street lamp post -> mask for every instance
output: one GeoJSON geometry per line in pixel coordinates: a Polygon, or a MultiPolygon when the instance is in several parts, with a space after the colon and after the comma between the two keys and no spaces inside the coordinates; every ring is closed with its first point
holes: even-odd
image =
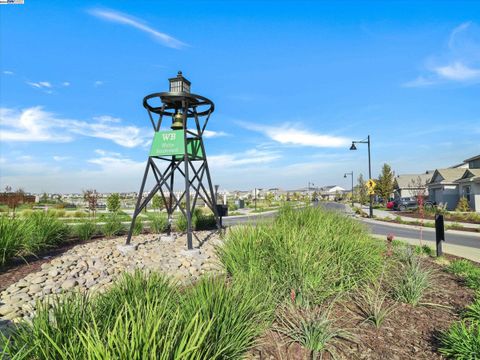
{"type": "Polygon", "coordinates": [[[352,171],[344,174],[344,178],[347,178],[347,175],[350,175],[351,177],[351,192],[352,208],[354,205],[354,184],[353,169],[352,171]]]}
{"type": "MultiPolygon", "coordinates": [[[[356,146],[355,145],[356,143],[363,144],[367,144],[368,146],[368,157],[369,175],[369,179],[372,179],[371,170],[371,157],[370,146],[371,144],[370,139],[370,135],[368,135],[366,140],[356,141],[352,141],[352,146],[351,144],[350,150],[357,150],[356,146]]],[[[373,218],[373,194],[370,194],[369,215],[370,218],[373,218]]]]}
{"type": "Polygon", "coordinates": [[[254,198],[255,208],[255,212],[257,209],[257,188],[255,188],[254,191],[254,198]]]}

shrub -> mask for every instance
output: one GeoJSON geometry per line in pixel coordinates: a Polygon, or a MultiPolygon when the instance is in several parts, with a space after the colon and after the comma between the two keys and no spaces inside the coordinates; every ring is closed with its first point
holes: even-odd
{"type": "Polygon", "coordinates": [[[470,206],[468,201],[465,197],[461,197],[456,206],[455,211],[462,212],[466,212],[471,211],[470,206]]]}
{"type": "Polygon", "coordinates": [[[394,310],[394,306],[389,306],[385,303],[388,294],[382,290],[382,280],[375,282],[367,287],[361,289],[355,297],[354,301],[360,311],[366,322],[373,324],[376,328],[380,328],[387,316],[394,310]]]}
{"type": "Polygon", "coordinates": [[[143,231],[144,228],[142,219],[138,217],[137,217],[135,221],[134,227],[133,230],[133,235],[138,236],[136,235],[140,235],[143,231]]]}
{"type": "MultiPolygon", "coordinates": [[[[393,291],[394,298],[399,301],[405,303],[415,306],[419,303],[425,292],[430,286],[431,272],[422,268],[420,261],[415,255],[406,255],[397,272],[397,276],[394,280],[393,291]]],[[[413,253],[409,247],[405,251],[413,253]]]]}
{"type": "Polygon", "coordinates": [[[267,305],[260,293],[254,294],[246,287],[238,287],[227,284],[224,279],[207,279],[193,287],[180,292],[163,276],[154,273],[147,275],[137,271],[133,274],[127,274],[108,291],[93,298],[76,294],[58,298],[50,310],[47,304],[39,306],[36,315],[31,322],[25,321],[13,330],[10,338],[0,336],[0,346],[8,358],[56,359],[159,359],[164,360],[179,359],[223,359],[240,358],[251,346],[256,338],[268,323],[271,311],[265,311],[267,305]]]}
{"type": "Polygon", "coordinates": [[[187,230],[187,226],[188,226],[186,217],[182,214],[180,216],[179,215],[175,221],[174,226],[176,230],[176,231],[183,232],[187,230]]]}
{"type": "Polygon", "coordinates": [[[15,219],[11,219],[7,216],[0,216],[0,266],[6,264],[9,260],[15,256],[17,256],[22,248],[22,243],[26,233],[27,233],[31,230],[28,227],[26,222],[19,220],[15,219]]]}
{"type": "Polygon", "coordinates": [[[206,334],[206,341],[197,351],[198,359],[230,359],[241,358],[243,353],[253,345],[256,339],[269,325],[275,306],[273,302],[259,291],[259,287],[255,286],[256,282],[227,284],[224,277],[203,279],[193,287],[188,290],[183,299],[182,306],[187,320],[197,314],[202,322],[211,322],[212,326],[206,334]]]}
{"type": "Polygon", "coordinates": [[[160,214],[151,214],[148,216],[150,223],[150,230],[155,233],[162,233],[167,231],[168,229],[169,223],[166,215],[160,214]]]}
{"type": "Polygon", "coordinates": [[[330,296],[351,289],[361,283],[370,281],[380,274],[381,255],[384,245],[372,239],[359,223],[338,213],[325,211],[319,208],[308,208],[297,210],[287,207],[281,209],[274,224],[264,224],[231,228],[223,245],[217,249],[218,258],[228,273],[235,278],[257,276],[263,280],[265,284],[274,284],[276,295],[286,297],[292,289],[310,302],[317,303],[330,296]]]}
{"type": "Polygon", "coordinates": [[[476,359],[478,354],[480,354],[480,322],[477,321],[471,322],[465,320],[454,323],[447,331],[442,334],[441,339],[442,345],[440,348],[440,352],[445,356],[457,359],[476,359]]]}
{"type": "Polygon", "coordinates": [[[102,228],[102,231],[104,235],[109,237],[121,235],[124,231],[125,230],[123,225],[119,217],[115,214],[111,214],[111,215],[107,217],[105,223],[102,228]]]}
{"type": "Polygon", "coordinates": [[[66,240],[66,239],[69,234],[69,230],[68,226],[59,220],[53,214],[42,212],[35,212],[25,221],[30,223],[31,228],[25,237],[22,246],[24,252],[35,254],[44,249],[61,243],[66,240]]]}
{"type": "Polygon", "coordinates": [[[97,231],[97,227],[95,222],[91,220],[86,220],[76,226],[75,233],[81,241],[82,240],[88,240],[92,238],[96,233],[97,231]]]}
{"type": "Polygon", "coordinates": [[[310,351],[310,359],[317,359],[320,354],[329,353],[333,358],[337,358],[335,349],[338,345],[338,340],[352,337],[349,333],[341,329],[336,329],[333,325],[332,321],[328,318],[328,313],[323,313],[318,311],[310,312],[302,312],[292,308],[281,310],[277,318],[277,324],[274,328],[275,331],[287,337],[290,343],[294,342],[298,343],[310,351]]]}

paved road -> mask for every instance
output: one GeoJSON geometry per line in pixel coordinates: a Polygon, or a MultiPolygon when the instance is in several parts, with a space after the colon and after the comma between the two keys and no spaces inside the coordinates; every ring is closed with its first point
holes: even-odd
{"type": "MultiPolygon", "coordinates": [[[[399,226],[395,224],[381,223],[377,222],[373,223],[368,219],[362,219],[356,218],[367,226],[367,227],[372,234],[380,236],[385,236],[390,233],[394,234],[398,238],[418,240],[420,239],[421,230],[417,227],[407,226],[399,226]]],[[[446,231],[446,243],[468,248],[480,249],[480,236],[473,234],[461,234],[454,232],[446,231]]],[[[223,224],[227,226],[231,225],[248,223],[257,224],[255,223],[271,220],[277,213],[270,213],[264,214],[260,213],[248,217],[228,218],[223,218],[223,224]]],[[[322,202],[318,204],[326,209],[348,213],[349,209],[344,204],[338,203],[326,203],[322,202]]],[[[422,240],[429,242],[435,242],[435,233],[433,229],[428,228],[424,228],[422,232],[422,240]]]]}

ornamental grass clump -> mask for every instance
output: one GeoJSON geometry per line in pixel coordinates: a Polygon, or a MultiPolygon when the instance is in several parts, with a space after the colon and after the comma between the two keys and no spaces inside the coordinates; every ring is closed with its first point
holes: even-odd
{"type": "Polygon", "coordinates": [[[148,217],[149,221],[149,225],[151,232],[159,234],[165,232],[168,230],[169,224],[167,216],[164,214],[150,214],[148,217]]]}
{"type": "Polygon", "coordinates": [[[125,228],[122,223],[120,218],[115,212],[107,217],[105,223],[102,227],[102,232],[105,236],[109,237],[116,236],[123,234],[125,230],[125,228]]]}
{"type": "Polygon", "coordinates": [[[90,240],[97,232],[97,226],[95,222],[91,220],[86,220],[75,226],[74,234],[81,240],[85,241],[86,240],[90,240]]]}
{"type": "Polygon", "coordinates": [[[287,298],[292,289],[310,303],[320,303],[330,296],[345,292],[361,284],[377,278],[381,271],[383,244],[372,239],[361,224],[338,213],[325,211],[319,208],[308,208],[297,210],[284,206],[273,224],[262,224],[232,228],[228,233],[224,245],[217,249],[218,257],[229,275],[236,279],[255,276],[261,278],[265,284],[270,284],[279,298],[287,298]]]}
{"type": "Polygon", "coordinates": [[[28,228],[27,223],[21,220],[16,219],[12,219],[7,216],[0,216],[0,266],[4,265],[12,258],[18,255],[22,248],[22,244],[26,233],[29,233],[30,229],[28,228]]]}
{"type": "Polygon", "coordinates": [[[412,247],[407,247],[402,249],[397,256],[399,256],[399,267],[393,280],[393,296],[395,300],[415,306],[419,304],[419,303],[431,285],[432,272],[423,267],[419,258],[412,247]]]}
{"type": "Polygon", "coordinates": [[[44,250],[59,244],[66,240],[69,234],[69,229],[67,225],[61,221],[54,215],[43,212],[34,212],[26,219],[22,221],[26,221],[25,229],[29,229],[25,233],[23,242],[22,243],[23,252],[31,254],[36,254],[42,250],[44,250]]]}
{"type": "Polygon", "coordinates": [[[90,297],[78,294],[58,297],[51,308],[46,303],[37,307],[36,314],[31,322],[21,322],[8,337],[0,335],[0,347],[7,359],[132,359],[136,360],[147,359],[240,359],[253,345],[255,340],[269,324],[274,305],[267,301],[253,284],[238,284],[227,282],[225,278],[205,279],[187,289],[178,289],[163,274],[136,272],[132,274],[126,274],[114,286],[104,293],[90,297]]]}

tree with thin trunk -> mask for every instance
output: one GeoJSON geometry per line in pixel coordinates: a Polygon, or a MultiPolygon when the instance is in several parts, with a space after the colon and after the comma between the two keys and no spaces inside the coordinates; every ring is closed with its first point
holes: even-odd
{"type": "Polygon", "coordinates": [[[110,212],[117,213],[120,209],[121,204],[120,201],[120,195],[117,193],[113,193],[109,195],[106,200],[107,204],[107,207],[110,212]]]}
{"type": "Polygon", "coordinates": [[[366,182],[363,177],[363,174],[360,174],[357,179],[357,186],[356,188],[357,198],[360,203],[363,204],[367,203],[368,199],[369,199],[366,186],[366,182]]]}
{"type": "Polygon", "coordinates": [[[94,219],[95,218],[98,201],[98,194],[95,189],[91,189],[83,191],[83,195],[84,199],[87,203],[87,206],[90,214],[93,214],[94,219]]]}
{"type": "Polygon", "coordinates": [[[381,174],[380,175],[375,189],[377,194],[382,197],[383,202],[385,205],[392,193],[394,188],[394,175],[390,166],[385,163],[382,168],[381,174]]]}

